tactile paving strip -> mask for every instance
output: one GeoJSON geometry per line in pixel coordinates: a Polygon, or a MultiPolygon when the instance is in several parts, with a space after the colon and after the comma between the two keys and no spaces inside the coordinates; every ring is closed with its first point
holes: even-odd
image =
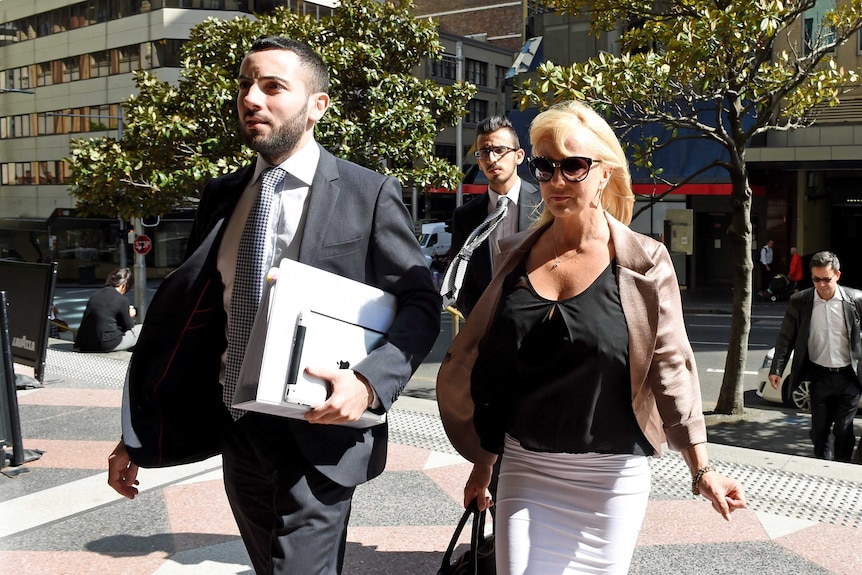
{"type": "MultiPolygon", "coordinates": [[[[862,526],[862,483],[787,472],[731,462],[713,461],[720,472],[737,479],[744,485],[750,509],[783,516],[858,528],[862,526]]],[[[122,388],[128,362],[98,355],[59,350],[49,348],[47,354],[47,370],[52,374],[103,385],[112,388],[122,388]]],[[[390,439],[396,443],[452,454],[457,454],[447,438],[438,415],[431,413],[394,409],[390,414],[390,439]]],[[[654,496],[676,499],[692,498],[690,491],[690,474],[681,456],[671,451],[652,462],[652,492],[654,496]]]]}
{"type": "Polygon", "coordinates": [[[100,384],[110,388],[122,388],[124,384],[128,361],[115,359],[101,355],[78,352],[71,350],[60,350],[49,347],[46,354],[46,371],[53,375],[67,378],[74,381],[83,381],[100,384]]]}
{"type": "MultiPolygon", "coordinates": [[[[740,481],[744,486],[750,509],[787,517],[858,528],[862,527],[862,483],[788,472],[729,462],[713,461],[719,471],[740,481]]],[[[693,497],[690,493],[690,474],[681,456],[669,452],[653,463],[652,488],[654,493],[675,498],[693,497]]]]}

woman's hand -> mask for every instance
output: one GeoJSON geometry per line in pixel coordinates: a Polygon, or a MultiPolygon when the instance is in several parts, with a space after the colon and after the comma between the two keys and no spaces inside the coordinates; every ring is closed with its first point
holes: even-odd
{"type": "Polygon", "coordinates": [[[473,468],[464,488],[464,505],[466,509],[472,500],[476,500],[479,511],[485,510],[492,506],[493,502],[488,488],[490,484],[492,472],[492,466],[474,464],[473,468]]]}
{"type": "Polygon", "coordinates": [[[747,507],[743,487],[736,480],[725,476],[713,471],[703,475],[699,483],[699,490],[701,495],[710,500],[712,506],[725,520],[729,521],[731,512],[747,507]]]}

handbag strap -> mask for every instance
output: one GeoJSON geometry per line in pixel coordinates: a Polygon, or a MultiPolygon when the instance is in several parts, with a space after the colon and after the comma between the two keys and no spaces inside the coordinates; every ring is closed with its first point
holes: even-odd
{"type": "Polygon", "coordinates": [[[478,509],[475,498],[465,510],[454,532],[441,562],[440,572],[450,566],[451,562],[451,558],[457,545],[457,542],[468,520],[473,516],[473,523],[471,531],[470,555],[472,560],[473,571],[473,575],[478,575],[478,552],[480,541],[484,536],[485,512],[480,512],[478,509]]]}
{"type": "Polygon", "coordinates": [[[472,500],[470,508],[474,512],[471,539],[471,543],[469,552],[472,566],[473,575],[478,575],[479,562],[478,559],[480,540],[484,540],[484,534],[485,512],[479,512],[475,500],[472,500]]]}

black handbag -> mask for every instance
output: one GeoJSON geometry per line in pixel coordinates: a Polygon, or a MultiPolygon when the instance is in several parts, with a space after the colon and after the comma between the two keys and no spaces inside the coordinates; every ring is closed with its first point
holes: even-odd
{"type": "Polygon", "coordinates": [[[474,499],[462,516],[455,530],[442,560],[441,566],[436,575],[496,575],[495,556],[495,540],[494,535],[486,537],[484,533],[486,515],[486,511],[479,511],[474,499]],[[458,540],[467,522],[472,516],[473,520],[470,549],[463,554],[452,564],[451,559],[458,540]]]}

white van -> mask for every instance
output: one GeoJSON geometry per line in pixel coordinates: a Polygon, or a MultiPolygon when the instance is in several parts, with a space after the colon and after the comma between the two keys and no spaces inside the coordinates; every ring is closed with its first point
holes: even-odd
{"type": "Polygon", "coordinates": [[[451,233],[446,230],[446,225],[444,222],[422,223],[421,233],[419,240],[420,246],[429,260],[435,256],[442,258],[447,255],[451,247],[451,233]]]}

